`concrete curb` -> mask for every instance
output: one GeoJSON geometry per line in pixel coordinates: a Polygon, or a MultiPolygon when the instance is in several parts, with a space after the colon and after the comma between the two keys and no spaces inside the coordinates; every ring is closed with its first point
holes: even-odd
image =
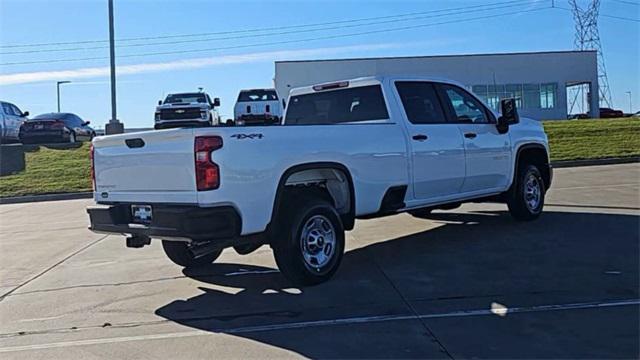
{"type": "Polygon", "coordinates": [[[636,156],[631,157],[613,158],[592,159],[576,160],[552,161],[551,163],[554,168],[581,167],[584,166],[610,165],[617,164],[622,164],[635,163],[640,162],[640,157],[636,156]]]}
{"type": "Polygon", "coordinates": [[[50,194],[36,195],[32,195],[9,197],[0,198],[0,204],[12,204],[33,202],[56,201],[66,200],[83,199],[93,198],[93,192],[75,192],[73,193],[60,193],[50,194]]]}
{"type": "MultiPolygon", "coordinates": [[[[92,198],[94,192],[76,192],[74,193],[60,193],[54,194],[32,195],[0,198],[0,204],[10,204],[34,202],[55,201],[92,198]]],[[[623,158],[609,158],[597,159],[579,160],[557,161],[551,163],[554,168],[562,168],[588,166],[621,164],[634,163],[640,162],[640,157],[627,157],[623,158]]]]}

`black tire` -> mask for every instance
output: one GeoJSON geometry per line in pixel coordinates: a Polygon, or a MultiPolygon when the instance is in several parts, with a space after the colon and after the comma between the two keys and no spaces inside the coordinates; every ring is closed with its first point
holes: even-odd
{"type": "Polygon", "coordinates": [[[222,249],[209,254],[196,258],[189,249],[187,242],[173,241],[167,241],[163,240],[162,245],[165,253],[172,262],[183,267],[197,267],[207,265],[212,263],[221,255],[222,249]]]}
{"type": "Polygon", "coordinates": [[[519,221],[528,221],[536,219],[541,215],[544,204],[544,199],[546,191],[544,181],[538,168],[535,165],[525,164],[518,168],[514,182],[507,195],[507,205],[512,216],[519,221]],[[537,202],[533,200],[537,198],[537,202]]]}
{"type": "Polygon", "coordinates": [[[275,236],[271,244],[278,267],[283,275],[296,286],[306,286],[315,285],[327,281],[335,274],[343,258],[345,240],[343,224],[339,215],[329,201],[313,192],[309,194],[303,194],[299,196],[287,196],[285,201],[287,210],[282,214],[275,236]],[[323,225],[319,228],[332,228],[332,230],[324,234],[316,232],[319,236],[313,235],[313,230],[309,231],[303,242],[303,233],[309,229],[307,226],[317,220],[323,225]],[[314,236],[322,249],[318,249],[317,245],[313,246],[318,254],[312,254],[312,247],[308,241],[314,236]],[[309,261],[304,258],[303,251],[314,256],[309,261]],[[326,263],[316,259],[326,257],[326,263]],[[329,240],[328,234],[333,233],[333,239],[329,240]],[[312,264],[314,258],[317,264],[312,264]],[[328,236],[325,241],[323,236],[328,236]]]}

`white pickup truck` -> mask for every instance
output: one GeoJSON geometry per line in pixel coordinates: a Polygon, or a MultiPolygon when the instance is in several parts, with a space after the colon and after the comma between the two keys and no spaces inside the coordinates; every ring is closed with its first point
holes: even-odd
{"type": "Polygon", "coordinates": [[[241,254],[249,253],[265,243],[271,245],[280,271],[295,284],[310,285],[325,281],[335,273],[341,261],[345,245],[344,231],[353,229],[355,220],[404,212],[424,218],[433,209],[449,209],[470,201],[505,201],[511,213],[517,220],[533,220],[541,214],[545,193],[552,181],[547,138],[539,122],[518,117],[514,100],[503,100],[501,116],[496,115],[475,96],[456,83],[442,80],[405,77],[371,77],[312,86],[291,90],[283,126],[233,127],[174,129],[101,137],[93,139],[92,158],[96,206],[88,208],[92,231],[127,235],[127,247],[140,247],[150,243],[150,238],[161,239],[165,252],[173,262],[182,266],[197,266],[213,262],[224,248],[233,247],[241,254]]]}

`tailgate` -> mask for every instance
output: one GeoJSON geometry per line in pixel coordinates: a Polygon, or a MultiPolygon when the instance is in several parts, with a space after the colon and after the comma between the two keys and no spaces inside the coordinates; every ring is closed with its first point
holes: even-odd
{"type": "Polygon", "coordinates": [[[108,202],[127,202],[144,200],[146,202],[162,202],[197,203],[197,195],[194,171],[194,137],[192,129],[172,129],[126,134],[96,138],[93,142],[96,189],[95,197],[97,201],[108,202]]]}

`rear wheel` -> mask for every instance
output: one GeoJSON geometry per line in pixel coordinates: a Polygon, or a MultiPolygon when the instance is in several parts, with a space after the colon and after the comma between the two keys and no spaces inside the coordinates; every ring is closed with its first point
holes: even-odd
{"type": "Polygon", "coordinates": [[[281,220],[276,234],[276,238],[272,240],[272,245],[276,262],[280,270],[286,278],[296,285],[315,285],[329,280],[337,270],[341,262],[344,250],[344,228],[339,215],[329,201],[319,196],[303,194],[287,205],[288,211],[285,211],[281,220]]]}
{"type": "Polygon", "coordinates": [[[542,212],[546,188],[540,172],[536,166],[527,164],[519,167],[514,183],[507,196],[507,204],[512,216],[518,220],[525,221],[533,220],[539,217],[542,212]]]}
{"type": "Polygon", "coordinates": [[[222,250],[219,250],[196,258],[189,248],[189,244],[185,242],[173,241],[167,241],[163,240],[162,243],[163,249],[165,253],[172,262],[183,267],[196,267],[210,264],[216,260],[221,254],[222,250]]]}

